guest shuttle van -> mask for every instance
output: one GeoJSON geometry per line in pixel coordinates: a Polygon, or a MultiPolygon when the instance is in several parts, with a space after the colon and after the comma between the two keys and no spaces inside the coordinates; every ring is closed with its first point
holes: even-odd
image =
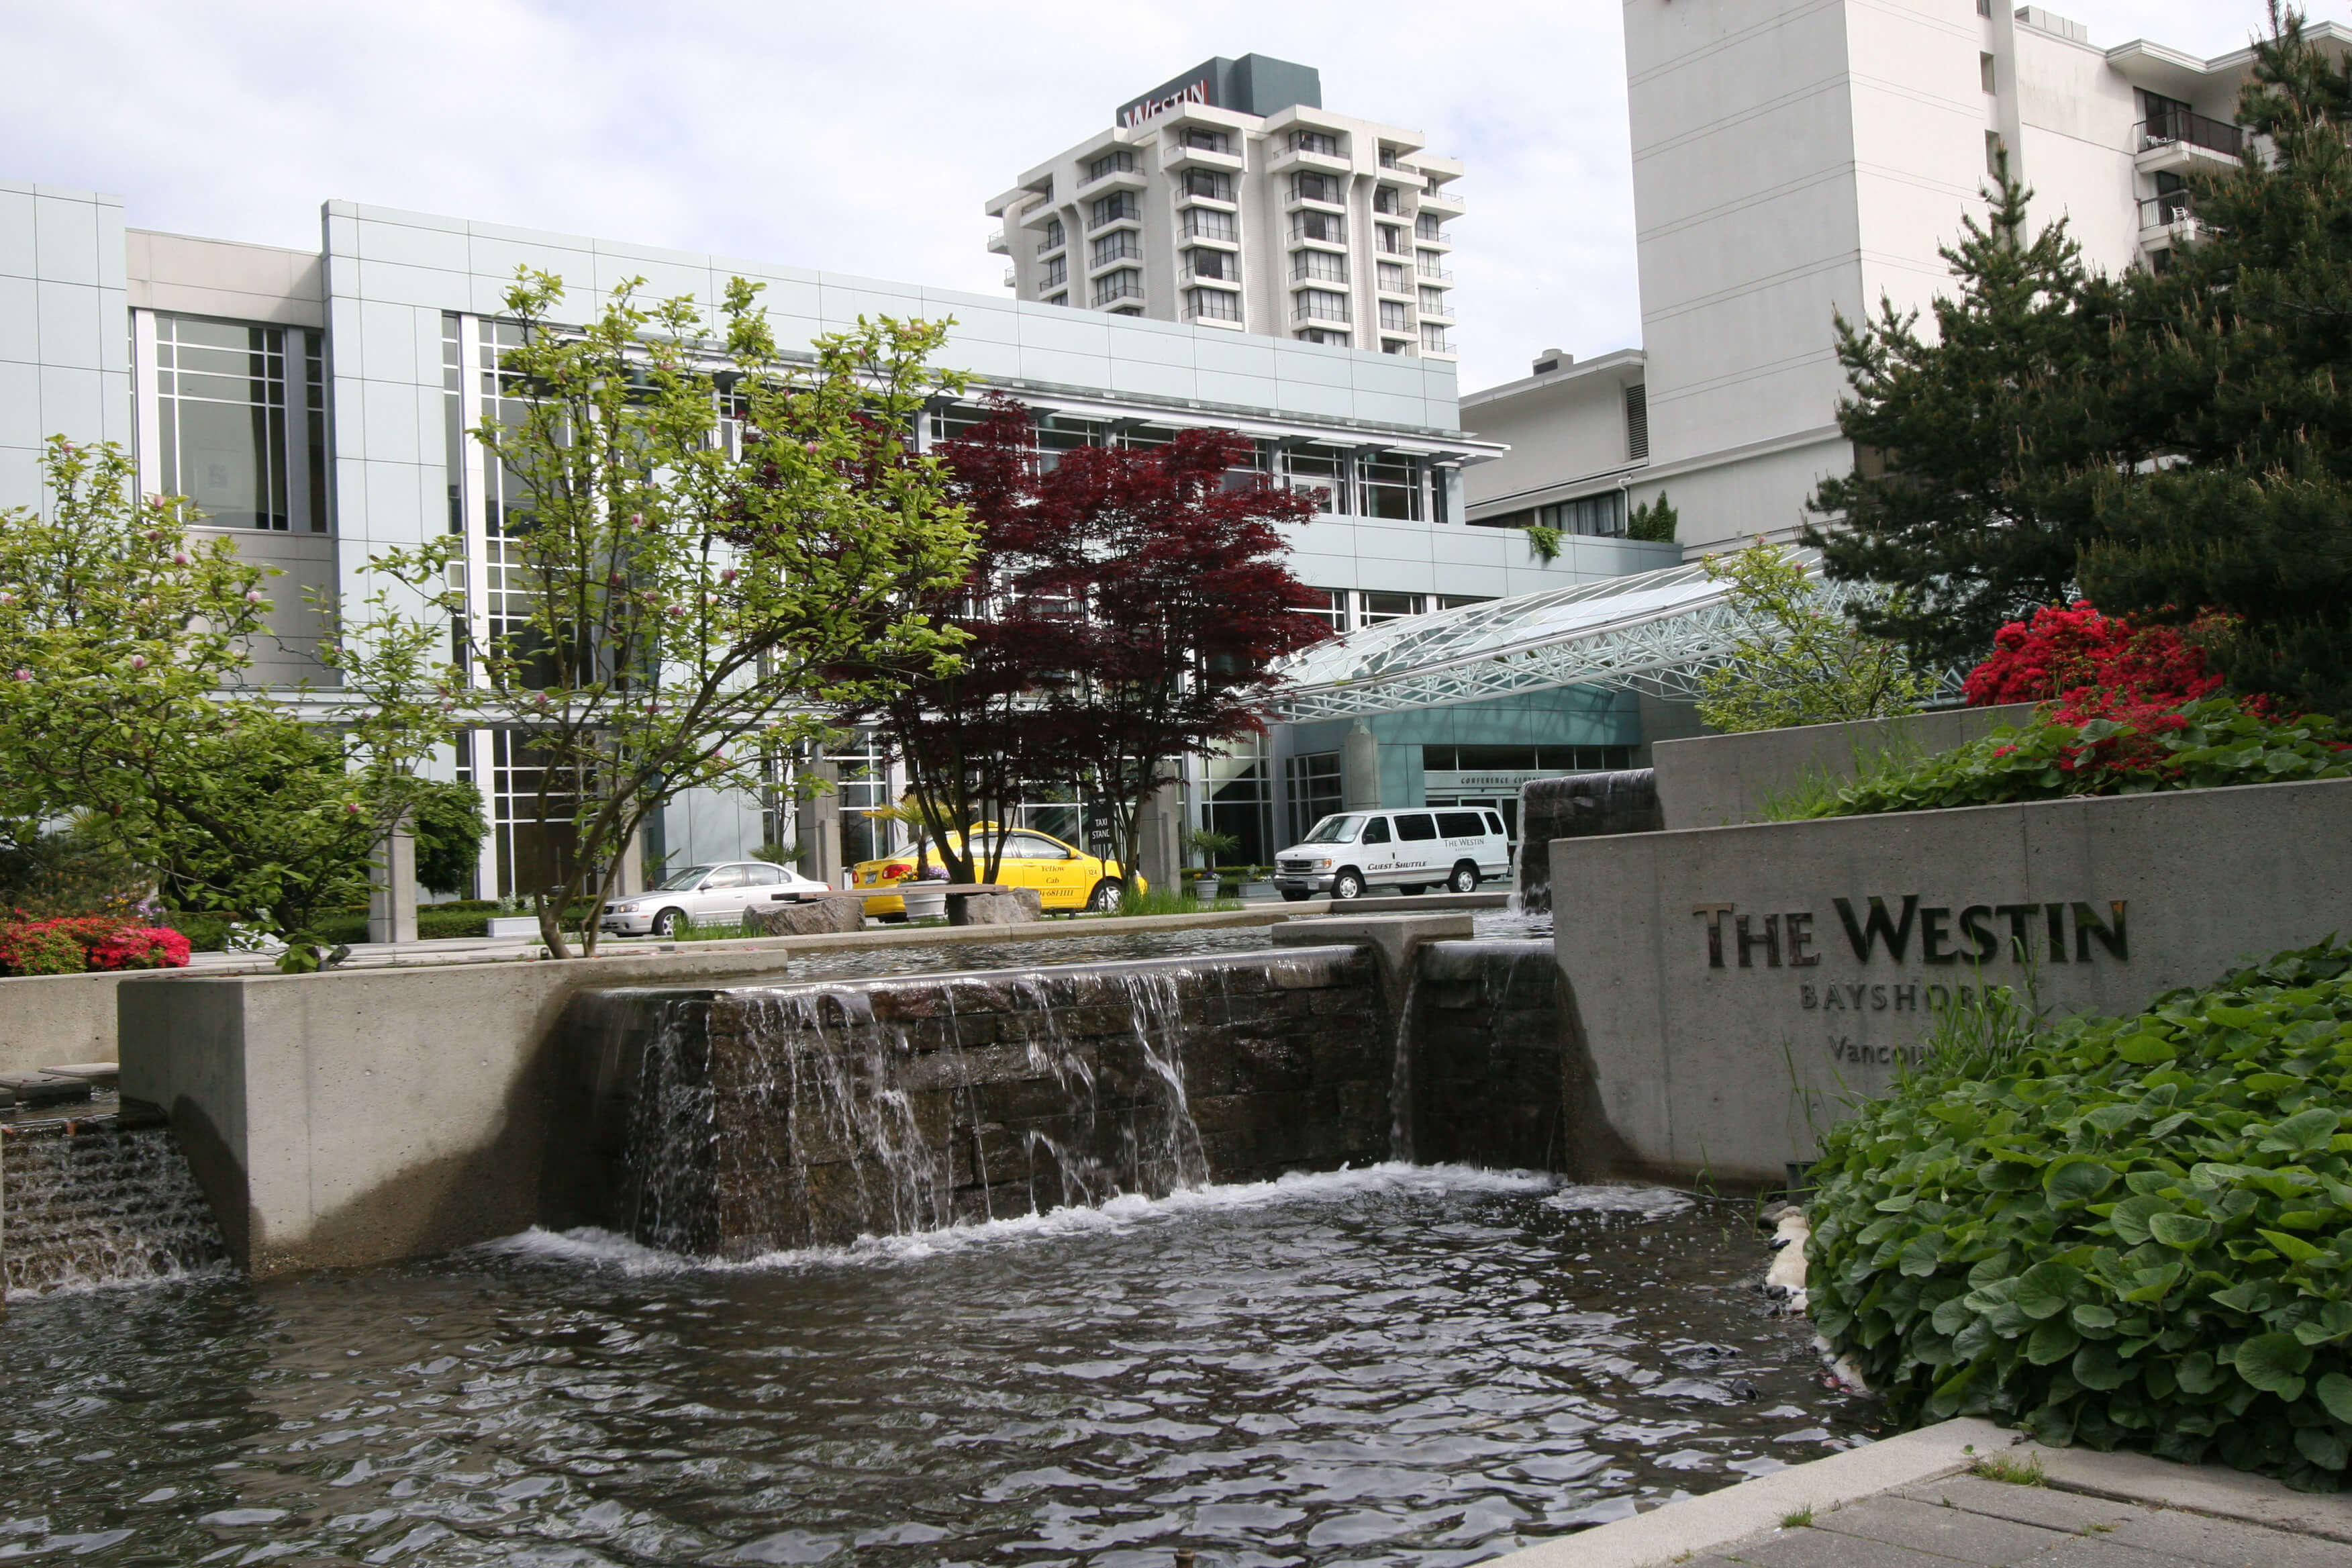
{"type": "Polygon", "coordinates": [[[1510,870],[1510,847],[1500,815],[1490,808],[1463,808],[1348,812],[1326,816],[1298,843],[1277,855],[1276,886],[1285,899],[1297,901],[1320,893],[1339,900],[1359,898],[1372,886],[1391,887],[1410,895],[1437,885],[1456,892],[1475,891],[1481,880],[1506,878],[1510,870]]]}

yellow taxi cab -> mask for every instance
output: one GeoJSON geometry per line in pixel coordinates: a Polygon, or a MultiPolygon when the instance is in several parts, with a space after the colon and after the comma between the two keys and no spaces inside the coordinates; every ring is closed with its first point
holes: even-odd
{"type": "MultiPolygon", "coordinates": [[[[1044,910],[1116,913],[1122,900],[1121,868],[1117,861],[1095,857],[1041,832],[1026,829],[1004,831],[997,884],[1038,889],[1044,910]]],[[[852,887],[858,889],[890,887],[915,876],[919,856],[911,849],[899,854],[861,862],[853,868],[852,887]]],[[[907,910],[902,898],[873,898],[866,900],[866,913],[883,921],[904,919],[907,910]]],[[[999,831],[993,824],[976,824],[977,831],[993,837],[999,831]]],[[[948,841],[961,850],[963,836],[951,833],[948,841]]],[[[936,872],[940,862],[934,851],[929,861],[936,872]]]]}

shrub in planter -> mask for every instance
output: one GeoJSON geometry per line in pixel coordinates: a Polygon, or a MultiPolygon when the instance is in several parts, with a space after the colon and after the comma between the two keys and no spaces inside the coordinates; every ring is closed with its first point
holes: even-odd
{"type": "Polygon", "coordinates": [[[2022,729],[2002,728],[1953,750],[1909,763],[1898,763],[1841,788],[1824,790],[1797,799],[1783,815],[1793,817],[1823,817],[2063,798],[2352,776],[2352,731],[2330,718],[2310,714],[2286,720],[2247,710],[2232,698],[2218,695],[2134,723],[2095,718],[2075,722],[2054,717],[2022,729]]]}
{"type": "Polygon", "coordinates": [[[2279,956],[2203,990],[2169,993],[2140,1015],[2032,1028],[2019,1013],[1990,1047],[1961,1048],[1949,1014],[1926,1063],[1824,1139],[1809,1251],[1812,1312],[1822,1334],[1855,1363],[1905,1423],[1976,1414],[2021,1426],[2049,1443],[2137,1447],[2187,1463],[2211,1458],[2312,1490],[2337,1489],[2352,1459],[2352,948],[2331,944],[2279,956]]]}
{"type": "Polygon", "coordinates": [[[30,975],[186,966],[191,943],[177,931],[136,926],[120,919],[105,916],[80,916],[45,921],[19,921],[0,926],[0,974],[30,975]]]}

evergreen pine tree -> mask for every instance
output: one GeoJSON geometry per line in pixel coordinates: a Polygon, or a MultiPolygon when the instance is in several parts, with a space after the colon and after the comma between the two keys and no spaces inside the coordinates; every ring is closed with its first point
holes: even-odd
{"type": "Polygon", "coordinates": [[[2103,610],[2180,624],[2211,609],[2236,616],[2239,630],[2211,649],[2231,685],[2318,710],[2352,713],[2352,63],[2336,65],[2304,37],[2302,16],[2273,7],[2273,37],[2258,44],[2256,70],[2240,103],[2240,121],[2259,138],[2240,170],[2191,183],[2200,236],[2176,247],[2165,272],[2133,275],[2121,305],[2108,416],[2146,430],[2159,458],[2142,468],[2100,473],[2094,489],[2098,531],[2084,545],[2080,582],[2103,610]]]}
{"type": "Polygon", "coordinates": [[[1839,409],[1841,429],[1858,449],[1855,471],[1821,483],[1804,542],[1821,550],[1832,578],[1878,583],[1899,591],[1853,612],[1864,631],[1902,640],[1924,657],[1951,661],[1980,656],[1997,628],[2036,605],[2066,598],[2081,548],[2096,531],[2087,470],[2115,462],[2117,439],[2085,391],[2103,378],[2112,284],[2087,274],[2063,219],[2025,238],[2030,195],[2003,164],[1986,218],[1966,217],[1960,242],[1939,252],[1952,270],[1955,291],[1933,303],[1933,331],[1884,300],[1875,321],[1836,320],[1838,353],[1853,389],[1839,409]]]}

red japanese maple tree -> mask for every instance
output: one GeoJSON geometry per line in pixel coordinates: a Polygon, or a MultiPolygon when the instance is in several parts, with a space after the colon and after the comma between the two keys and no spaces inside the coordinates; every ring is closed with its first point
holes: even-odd
{"type": "Polygon", "coordinates": [[[1178,777],[1181,761],[1262,731],[1273,661],[1330,635],[1321,619],[1299,612],[1318,601],[1287,570],[1279,523],[1309,518],[1313,505],[1250,470],[1251,441],[1230,431],[1185,431],[1158,447],[1083,447],[1042,461],[1029,410],[999,398],[987,419],[938,450],[957,476],[958,495],[981,530],[981,549],[965,585],[929,608],[966,633],[959,671],[915,681],[883,718],[909,769],[918,804],[956,879],[993,880],[999,840],[950,847],[943,835],[999,812],[1030,784],[1071,784],[1108,805],[1113,853],[1132,889],[1142,815],[1151,795],[1178,777]]]}

